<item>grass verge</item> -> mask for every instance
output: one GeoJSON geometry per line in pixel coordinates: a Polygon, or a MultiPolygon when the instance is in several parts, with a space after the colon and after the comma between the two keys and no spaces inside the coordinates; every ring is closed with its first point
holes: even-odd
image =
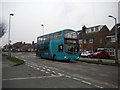
{"type": "Polygon", "coordinates": [[[116,66],[120,66],[120,64],[113,63],[109,62],[98,61],[94,60],[78,60],[82,62],[93,63],[98,64],[109,65],[116,66]]]}
{"type": "Polygon", "coordinates": [[[23,64],[24,62],[24,61],[15,57],[11,57],[5,54],[3,54],[1,55],[7,57],[7,59],[11,61],[16,63],[17,64],[23,64]]]}

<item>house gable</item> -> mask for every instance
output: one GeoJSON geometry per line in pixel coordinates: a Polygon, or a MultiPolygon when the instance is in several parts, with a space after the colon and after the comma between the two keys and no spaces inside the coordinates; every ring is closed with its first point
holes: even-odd
{"type": "MultiPolygon", "coordinates": [[[[90,32],[88,33],[87,31],[87,34],[85,30],[85,32],[81,31],[80,35],[79,33],[80,47],[81,45],[80,49],[86,50],[90,49],[95,50],[98,48],[104,48],[104,47],[106,43],[106,35],[108,35],[109,31],[109,30],[106,25],[102,26],[104,25],[101,25],[97,26],[91,28],[96,28],[97,27],[98,29],[98,26],[100,30],[94,31],[95,32],[90,32]],[[86,43],[83,42],[86,41],[86,43]]],[[[87,28],[86,30],[88,30],[87,28]]]]}

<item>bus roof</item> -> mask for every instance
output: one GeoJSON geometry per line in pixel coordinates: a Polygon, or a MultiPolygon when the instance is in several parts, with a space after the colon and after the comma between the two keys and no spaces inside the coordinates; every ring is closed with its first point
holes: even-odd
{"type": "Polygon", "coordinates": [[[68,31],[76,31],[72,29],[65,29],[51,33],[39,36],[37,37],[40,37],[52,34],[59,32],[68,31]]]}

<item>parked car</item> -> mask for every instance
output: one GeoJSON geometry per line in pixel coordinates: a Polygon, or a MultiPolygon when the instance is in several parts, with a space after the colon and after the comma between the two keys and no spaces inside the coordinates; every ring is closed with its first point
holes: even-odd
{"type": "Polygon", "coordinates": [[[91,57],[104,58],[109,58],[109,54],[105,51],[100,51],[92,53],[91,52],[90,57],[91,57]]]}
{"type": "Polygon", "coordinates": [[[92,52],[93,51],[85,51],[81,52],[81,57],[89,57],[92,52]]]}

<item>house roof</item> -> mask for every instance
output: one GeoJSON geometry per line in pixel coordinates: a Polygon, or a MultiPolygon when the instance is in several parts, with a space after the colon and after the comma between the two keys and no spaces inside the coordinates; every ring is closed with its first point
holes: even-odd
{"type": "MultiPolygon", "coordinates": [[[[109,36],[115,35],[115,26],[111,29],[111,30],[108,35],[109,36]]],[[[116,26],[117,26],[117,35],[120,36],[120,24],[119,22],[116,26]]]]}
{"type": "Polygon", "coordinates": [[[21,48],[23,46],[22,42],[17,42],[12,45],[14,48],[21,48]]]}
{"type": "MultiPolygon", "coordinates": [[[[87,33],[85,31],[81,31],[81,33],[79,35],[79,39],[86,39],[95,38],[97,36],[95,35],[99,35],[98,34],[101,30],[97,32],[87,33]]],[[[106,27],[106,25],[104,25],[101,29],[104,27],[106,27]]],[[[99,24],[99,26],[100,26],[100,25],[99,24]]]]}
{"type": "Polygon", "coordinates": [[[23,49],[34,48],[35,48],[35,46],[30,44],[27,44],[22,47],[20,48],[23,49]]]}
{"type": "Polygon", "coordinates": [[[12,45],[19,45],[23,43],[21,42],[17,42],[12,45]]]}
{"type": "Polygon", "coordinates": [[[97,34],[99,32],[96,32],[92,33],[86,33],[80,34],[79,39],[87,39],[94,38],[97,34]]]}

